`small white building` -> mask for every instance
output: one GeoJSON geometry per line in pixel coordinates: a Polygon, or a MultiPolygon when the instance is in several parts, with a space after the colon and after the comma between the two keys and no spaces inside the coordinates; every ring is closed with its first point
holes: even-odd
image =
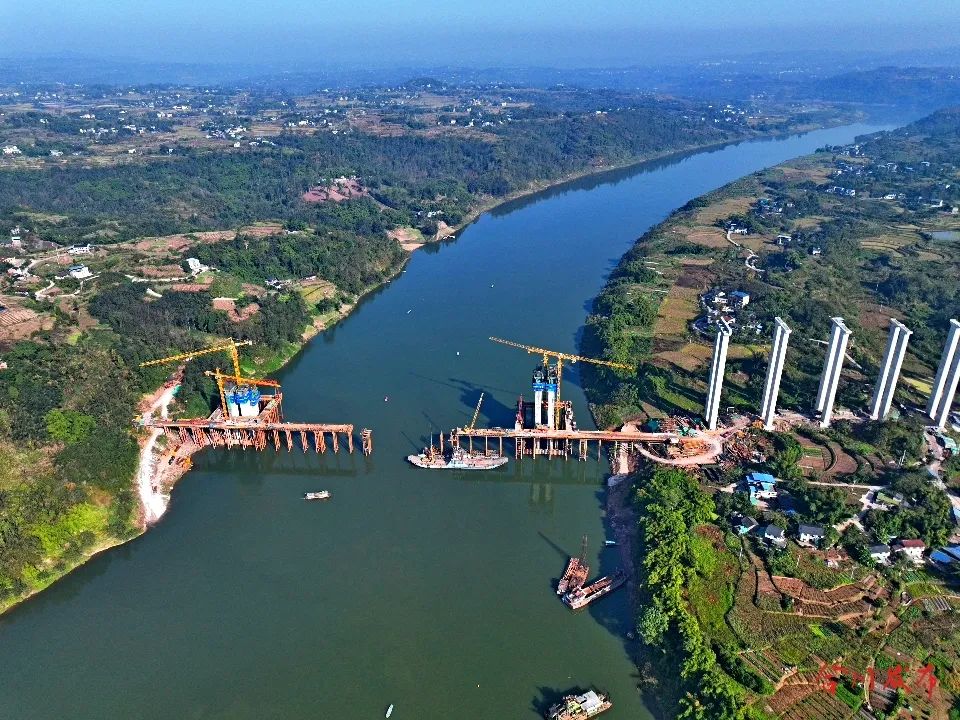
{"type": "Polygon", "coordinates": [[[877,544],[879,545],[874,545],[869,548],[869,553],[874,562],[880,564],[884,564],[888,563],[891,552],[891,550],[889,546],[885,544],[877,544]]]}
{"type": "Polygon", "coordinates": [[[69,277],[80,280],[89,278],[93,275],[89,268],[85,265],[79,264],[71,266],[68,270],[69,277]]]}
{"type": "Polygon", "coordinates": [[[825,536],[825,529],[821,526],[800,524],[798,528],[798,537],[800,542],[805,544],[819,546],[825,536]]]}
{"type": "Polygon", "coordinates": [[[86,245],[75,245],[68,248],[68,253],[71,255],[87,255],[92,253],[94,249],[92,245],[88,244],[86,245]]]}
{"type": "Polygon", "coordinates": [[[191,257],[192,258],[186,258],[185,262],[186,262],[189,270],[193,275],[197,275],[207,271],[209,267],[200,262],[199,259],[191,257]]]}
{"type": "Polygon", "coordinates": [[[792,242],[792,236],[789,234],[780,234],[777,236],[776,243],[777,245],[782,246],[788,244],[792,242]]]}
{"type": "Polygon", "coordinates": [[[3,155],[8,156],[20,155],[22,152],[17,145],[9,145],[2,148],[3,155]]]}
{"type": "Polygon", "coordinates": [[[739,308],[746,307],[749,303],[751,298],[748,292],[737,290],[730,293],[730,298],[734,305],[739,308]]]}
{"type": "Polygon", "coordinates": [[[912,539],[901,540],[894,544],[893,548],[893,552],[905,555],[912,563],[917,564],[922,563],[923,559],[923,554],[926,548],[925,544],[922,540],[912,539]]]}
{"type": "Polygon", "coordinates": [[[764,529],[762,536],[767,543],[774,547],[782,548],[786,546],[786,538],[783,529],[773,524],[769,524],[764,529]]]}

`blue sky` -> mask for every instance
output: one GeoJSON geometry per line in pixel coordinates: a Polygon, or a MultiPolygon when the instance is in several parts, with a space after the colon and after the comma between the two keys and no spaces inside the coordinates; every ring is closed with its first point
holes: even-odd
{"type": "Polygon", "coordinates": [[[36,0],[7,0],[0,26],[0,56],[70,54],[191,62],[234,62],[388,64],[399,62],[470,64],[615,65],[776,50],[816,52],[826,47],[858,50],[933,48],[957,43],[952,33],[960,24],[960,2],[953,0],[612,0],[573,2],[569,0],[338,0],[273,0],[267,3],[238,0],[74,0],[54,5],[36,0]]]}

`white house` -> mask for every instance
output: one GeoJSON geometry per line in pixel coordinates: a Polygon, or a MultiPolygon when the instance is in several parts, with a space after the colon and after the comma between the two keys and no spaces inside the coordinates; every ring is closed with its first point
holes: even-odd
{"type": "Polygon", "coordinates": [[[800,524],[798,528],[798,537],[801,543],[813,545],[819,545],[825,536],[825,529],[820,526],[800,524]]]}
{"type": "Polygon", "coordinates": [[[891,550],[889,546],[885,544],[877,544],[879,545],[874,545],[869,548],[869,552],[872,559],[879,564],[886,564],[889,560],[891,550]]]}
{"type": "Polygon", "coordinates": [[[770,545],[781,548],[786,546],[786,540],[783,529],[773,524],[769,524],[764,529],[762,536],[770,545]]]}
{"type": "Polygon", "coordinates": [[[69,268],[68,272],[70,276],[75,279],[84,279],[92,277],[92,273],[86,265],[78,264],[79,265],[74,265],[69,268]]]}
{"type": "Polygon", "coordinates": [[[22,154],[22,152],[17,145],[11,145],[9,146],[3,146],[2,151],[3,155],[8,156],[18,155],[22,154]]]}
{"type": "Polygon", "coordinates": [[[897,553],[901,553],[907,557],[913,563],[918,564],[923,561],[923,556],[926,546],[923,541],[914,539],[903,539],[894,544],[893,548],[893,552],[897,553]]]}
{"type": "Polygon", "coordinates": [[[777,236],[776,243],[777,245],[782,246],[788,244],[792,241],[792,236],[789,234],[780,234],[777,236]]]}
{"type": "Polygon", "coordinates": [[[192,257],[190,258],[186,258],[186,262],[190,272],[194,275],[202,273],[210,269],[209,267],[200,262],[197,258],[192,257]]]}
{"type": "Polygon", "coordinates": [[[730,293],[731,300],[737,307],[742,308],[747,306],[750,301],[750,294],[744,291],[737,290],[730,293]]]}
{"type": "Polygon", "coordinates": [[[75,245],[68,248],[68,253],[71,255],[82,255],[91,254],[93,251],[93,246],[89,244],[85,245],[75,245]]]}

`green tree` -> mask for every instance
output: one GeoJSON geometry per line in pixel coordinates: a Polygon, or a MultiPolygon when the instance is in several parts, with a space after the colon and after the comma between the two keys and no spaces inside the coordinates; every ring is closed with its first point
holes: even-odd
{"type": "Polygon", "coordinates": [[[84,440],[96,427],[96,422],[93,417],[70,410],[62,410],[58,408],[50,411],[46,414],[46,422],[47,432],[53,440],[67,444],[73,444],[84,440]]]}

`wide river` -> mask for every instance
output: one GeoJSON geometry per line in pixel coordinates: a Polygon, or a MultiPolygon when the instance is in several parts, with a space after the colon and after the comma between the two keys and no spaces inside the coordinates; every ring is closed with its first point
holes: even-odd
{"type": "MultiPolygon", "coordinates": [[[[589,306],[616,262],[637,237],[676,207],[728,181],[822,146],[843,143],[878,127],[853,125],[777,140],[746,143],[582,180],[506,205],[480,217],[454,241],[415,253],[404,273],[365,302],[342,324],[312,341],[277,378],[283,383],[286,419],[352,423],[374,429],[374,456],[210,451],[195,457],[195,468],[176,488],[166,517],[146,535],[89,563],[0,620],[0,718],[105,720],[219,718],[226,720],[380,718],[393,702],[395,720],[531,720],[564,689],[593,686],[609,691],[616,706],[604,718],[646,718],[625,636],[631,624],[627,592],[619,592],[574,616],[553,593],[553,584],[586,533],[593,570],[611,571],[618,563],[618,549],[604,549],[603,480],[607,463],[528,459],[495,472],[470,474],[414,469],[403,460],[437,430],[468,422],[480,392],[486,393],[479,424],[511,425],[516,397],[529,393],[534,357],[487,340],[490,335],[572,352],[589,306]],[[305,503],[303,491],[331,489],[330,503],[305,503]]],[[[592,427],[575,371],[564,376],[563,394],[574,401],[580,427],[592,427]]]]}

